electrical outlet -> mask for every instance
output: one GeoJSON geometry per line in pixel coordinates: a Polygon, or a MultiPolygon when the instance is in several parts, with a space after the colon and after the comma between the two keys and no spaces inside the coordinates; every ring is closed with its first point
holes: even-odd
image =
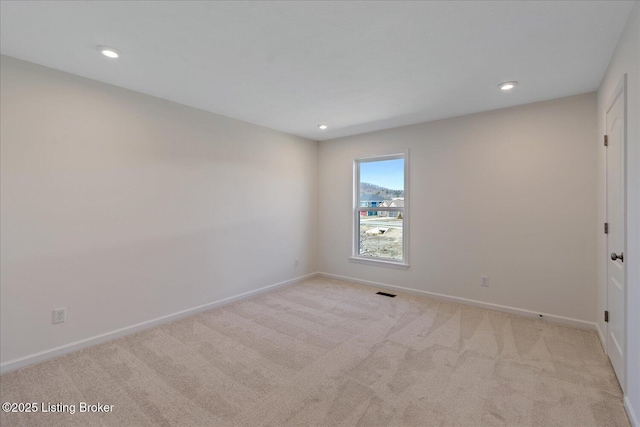
{"type": "Polygon", "coordinates": [[[62,323],[66,321],[66,308],[60,308],[58,309],[54,309],[53,312],[53,319],[52,324],[62,323]]]}
{"type": "Polygon", "coordinates": [[[481,276],[481,286],[486,287],[490,286],[489,285],[489,277],[487,276],[481,276]]]}
{"type": "Polygon", "coordinates": [[[298,267],[299,266],[299,262],[298,259],[294,259],[294,267],[298,267]]]}

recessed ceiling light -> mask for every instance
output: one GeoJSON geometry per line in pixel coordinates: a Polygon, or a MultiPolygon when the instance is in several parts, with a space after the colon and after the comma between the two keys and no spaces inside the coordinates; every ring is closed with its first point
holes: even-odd
{"type": "Polygon", "coordinates": [[[325,130],[329,127],[325,124],[318,124],[318,128],[321,130],[325,130]]]}
{"type": "Polygon", "coordinates": [[[119,57],[120,56],[120,52],[116,49],[108,46],[98,46],[97,49],[106,57],[114,59],[119,57]]]}
{"type": "Polygon", "coordinates": [[[498,86],[501,90],[506,91],[513,89],[518,83],[519,82],[514,81],[510,81],[508,82],[504,82],[498,85],[498,86]]]}

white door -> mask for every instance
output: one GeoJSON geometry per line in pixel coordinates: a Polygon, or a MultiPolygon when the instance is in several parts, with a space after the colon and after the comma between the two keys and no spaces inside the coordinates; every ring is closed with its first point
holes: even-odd
{"type": "Polygon", "coordinates": [[[626,290],[625,257],[625,157],[625,76],[617,88],[606,114],[606,131],[607,145],[606,149],[607,167],[606,177],[607,217],[608,226],[607,243],[607,302],[608,316],[607,351],[612,364],[621,386],[625,391],[625,347],[626,343],[625,322],[626,290]]]}

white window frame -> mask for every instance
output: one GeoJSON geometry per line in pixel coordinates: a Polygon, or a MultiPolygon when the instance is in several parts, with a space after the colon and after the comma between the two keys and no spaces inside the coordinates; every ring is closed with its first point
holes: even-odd
{"type": "Polygon", "coordinates": [[[353,206],[352,213],[353,217],[352,252],[350,259],[353,262],[404,269],[409,268],[409,154],[408,149],[402,152],[391,154],[362,157],[354,159],[353,168],[353,206]],[[391,160],[404,159],[404,207],[400,208],[396,207],[360,207],[360,167],[361,163],[391,160]],[[389,258],[385,258],[369,256],[363,256],[359,254],[360,244],[360,212],[372,210],[401,212],[403,217],[402,260],[393,260],[389,258]]]}

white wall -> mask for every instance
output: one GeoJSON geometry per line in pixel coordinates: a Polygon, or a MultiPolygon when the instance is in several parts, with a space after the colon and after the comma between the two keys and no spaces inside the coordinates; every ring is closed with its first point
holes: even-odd
{"type": "Polygon", "coordinates": [[[1,360],[5,365],[15,359],[280,282],[316,271],[317,143],[3,56],[1,60],[1,323],[1,360]],[[67,307],[67,323],[51,325],[52,308],[67,307]],[[300,259],[300,266],[294,269],[294,258],[300,259]]]}
{"type": "Polygon", "coordinates": [[[319,152],[320,171],[319,266],[321,272],[362,280],[378,282],[591,322],[595,322],[596,288],[596,148],[593,143],[596,127],[596,95],[591,93],[517,107],[321,142],[319,152]],[[401,270],[349,262],[352,232],[352,161],[357,157],[398,152],[409,147],[411,212],[410,269],[401,270]],[[480,287],[480,275],[490,276],[490,287],[480,287]]]}
{"type": "MultiPolygon", "coordinates": [[[[605,200],[605,149],[602,145],[602,136],[605,132],[605,118],[607,105],[613,92],[623,75],[627,73],[627,162],[626,166],[627,182],[627,247],[625,253],[625,264],[627,264],[627,376],[626,405],[634,412],[635,422],[637,426],[640,414],[640,2],[636,2],[598,91],[598,106],[597,110],[598,130],[597,134],[599,185],[598,189],[599,213],[598,223],[605,222],[606,205],[605,200]]],[[[598,233],[598,320],[601,331],[605,334],[606,326],[601,316],[606,307],[606,264],[607,260],[606,241],[604,235],[598,233]]]]}

